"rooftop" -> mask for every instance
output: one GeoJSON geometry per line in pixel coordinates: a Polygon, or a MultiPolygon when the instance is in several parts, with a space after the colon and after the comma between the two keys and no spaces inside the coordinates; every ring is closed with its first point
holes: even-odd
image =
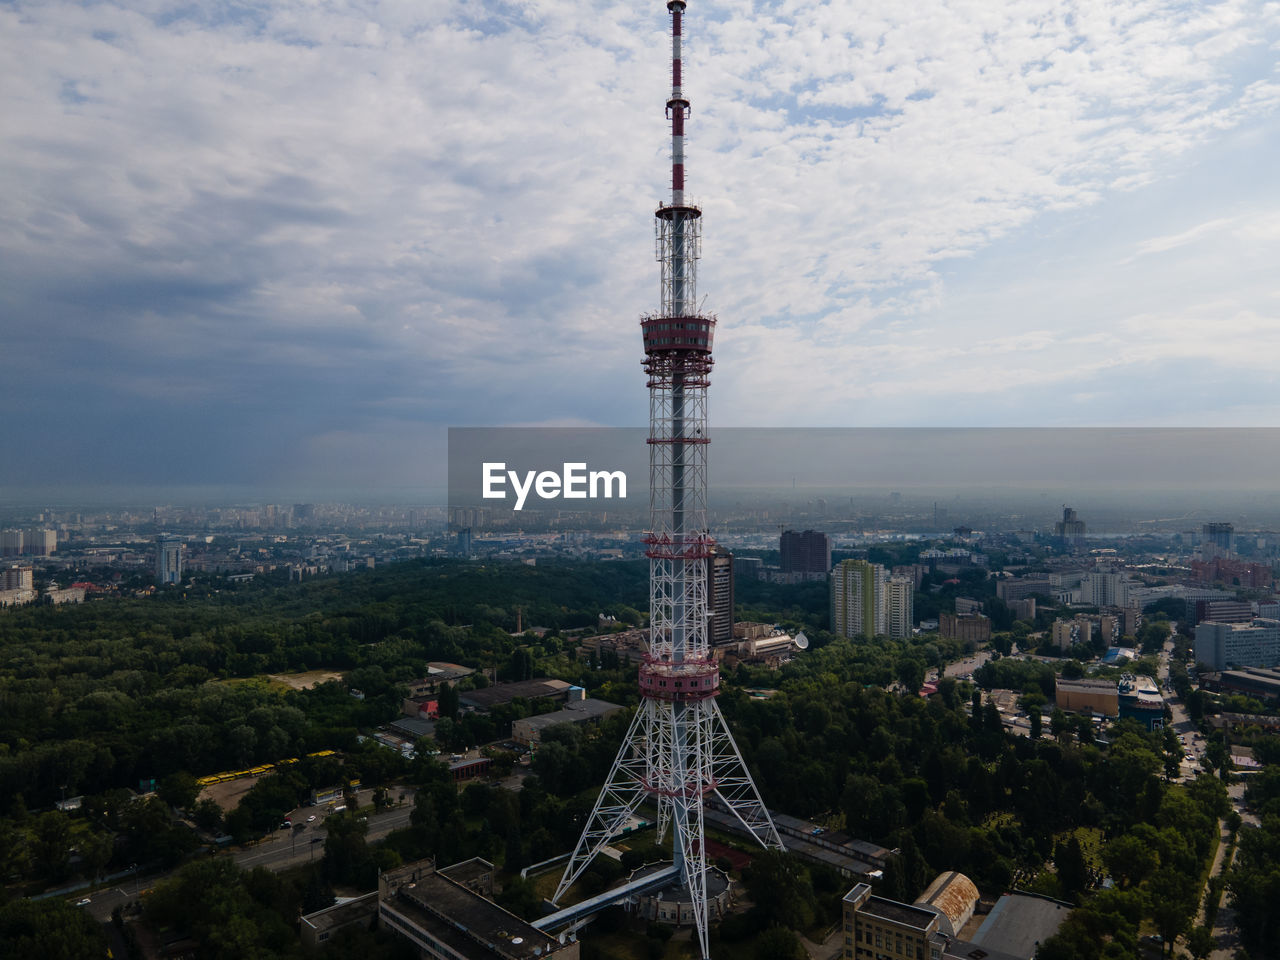
{"type": "Polygon", "coordinates": [[[469,705],[479,710],[487,710],[498,704],[507,703],[517,698],[534,699],[541,697],[565,696],[572,685],[565,681],[554,679],[540,679],[493,685],[480,689],[461,692],[458,698],[462,704],[469,705]]]}
{"type": "Polygon", "coordinates": [[[433,736],[435,726],[433,722],[417,718],[401,718],[394,721],[389,725],[393,730],[412,737],[433,736]]]}
{"type": "Polygon", "coordinates": [[[433,661],[428,663],[428,677],[432,679],[449,679],[471,675],[475,672],[475,669],[454,663],[433,661]]]}
{"type": "Polygon", "coordinates": [[[958,933],[964,919],[971,914],[979,898],[979,891],[968,877],[956,870],[939,874],[920,897],[916,901],[917,905],[933,907],[941,911],[949,922],[952,935],[958,933]]]}
{"type": "Polygon", "coordinates": [[[912,928],[924,932],[937,922],[937,915],[930,910],[905,904],[873,895],[865,901],[859,912],[864,914],[912,928]]]}
{"type": "Polygon", "coordinates": [[[398,887],[394,895],[383,902],[383,907],[396,911],[443,943],[458,955],[465,958],[503,957],[507,960],[531,960],[552,953],[561,946],[558,942],[497,905],[434,871],[398,887]]]}
{"type": "Polygon", "coordinates": [[[331,906],[302,917],[301,922],[321,931],[335,929],[357,921],[365,917],[371,918],[376,913],[378,893],[373,892],[331,906]]]}
{"type": "Polygon", "coordinates": [[[588,698],[583,700],[569,703],[564,709],[550,713],[525,718],[524,722],[533,730],[542,730],[559,723],[578,722],[584,719],[599,718],[624,709],[622,706],[594,698],[588,698]]]}
{"type": "Polygon", "coordinates": [[[1072,679],[1058,678],[1056,682],[1057,689],[1064,689],[1080,692],[1098,692],[1102,691],[1114,692],[1118,689],[1115,681],[1089,678],[1072,679]]]}
{"type": "Polygon", "coordinates": [[[1052,936],[1071,911],[1071,905],[1047,898],[1026,894],[1006,894],[1000,898],[971,941],[976,945],[993,952],[999,951],[1027,960],[1034,956],[1038,945],[1052,936]]]}

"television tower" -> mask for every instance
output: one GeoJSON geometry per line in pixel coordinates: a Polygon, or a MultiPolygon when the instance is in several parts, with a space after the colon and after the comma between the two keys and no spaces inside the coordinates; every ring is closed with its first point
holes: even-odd
{"type": "Polygon", "coordinates": [[[708,910],[703,805],[712,796],[764,846],[782,849],[783,844],[717,705],[720,676],[708,644],[707,565],[714,543],[707,526],[707,398],[715,317],[698,312],[695,271],[700,254],[701,210],[686,201],[684,186],[684,126],[691,106],[682,89],[681,40],[685,0],[668,0],[672,26],[672,86],[665,110],[671,122],[672,200],[656,210],[656,257],[661,265],[661,310],[641,319],[650,402],[649,438],[651,525],[645,541],[650,564],[650,642],[639,672],[641,703],[552,900],[557,902],[602,848],[621,833],[639,806],[647,801],[657,806],[659,843],[671,829],[674,867],[691,903],[702,957],[708,957],[708,910]]]}

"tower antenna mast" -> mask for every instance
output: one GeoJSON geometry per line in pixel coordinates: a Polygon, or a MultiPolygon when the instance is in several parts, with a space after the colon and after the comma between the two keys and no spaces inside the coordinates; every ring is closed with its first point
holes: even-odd
{"type": "Polygon", "coordinates": [[[707,397],[716,317],[701,313],[696,291],[696,269],[701,250],[701,209],[685,200],[685,124],[691,108],[683,88],[681,49],[685,0],[669,0],[672,46],[672,85],[665,109],[671,124],[671,201],[656,210],[656,253],[661,275],[661,308],[641,321],[650,404],[650,530],[645,540],[650,566],[649,648],[638,671],[641,703],[553,898],[557,902],[605,845],[622,833],[643,802],[656,806],[659,843],[671,832],[672,856],[683,898],[690,902],[702,958],[708,957],[708,906],[704,811],[708,799],[735,818],[767,849],[784,847],[718,706],[720,674],[708,642],[707,568],[714,545],[707,523],[707,397]]]}

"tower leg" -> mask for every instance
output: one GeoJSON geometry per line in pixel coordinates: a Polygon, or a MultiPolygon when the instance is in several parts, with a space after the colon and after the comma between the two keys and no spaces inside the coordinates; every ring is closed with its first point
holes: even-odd
{"type": "Polygon", "coordinates": [[[644,785],[648,778],[650,761],[647,748],[652,726],[650,702],[644,701],[637,711],[616,756],[611,770],[572,854],[551,902],[556,904],[604,846],[619,835],[647,795],[644,785]]]}
{"type": "Polygon", "coordinates": [[[660,827],[673,826],[673,859],[683,864],[680,881],[687,885],[701,956],[708,957],[710,912],[707,891],[704,811],[706,798],[713,795],[767,849],[784,847],[714,698],[710,697],[681,703],[646,698],[639,707],[553,898],[555,903],[579,877],[602,848],[621,835],[629,819],[647,799],[658,806],[660,827]]]}

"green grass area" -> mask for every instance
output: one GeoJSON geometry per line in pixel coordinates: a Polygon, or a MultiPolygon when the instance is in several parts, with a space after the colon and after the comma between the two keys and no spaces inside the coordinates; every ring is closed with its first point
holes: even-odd
{"type": "Polygon", "coordinates": [[[1063,835],[1058,839],[1065,840],[1074,835],[1079,841],[1085,861],[1090,870],[1101,872],[1106,872],[1102,859],[1103,835],[1101,828],[1093,827],[1080,827],[1063,835]]]}

